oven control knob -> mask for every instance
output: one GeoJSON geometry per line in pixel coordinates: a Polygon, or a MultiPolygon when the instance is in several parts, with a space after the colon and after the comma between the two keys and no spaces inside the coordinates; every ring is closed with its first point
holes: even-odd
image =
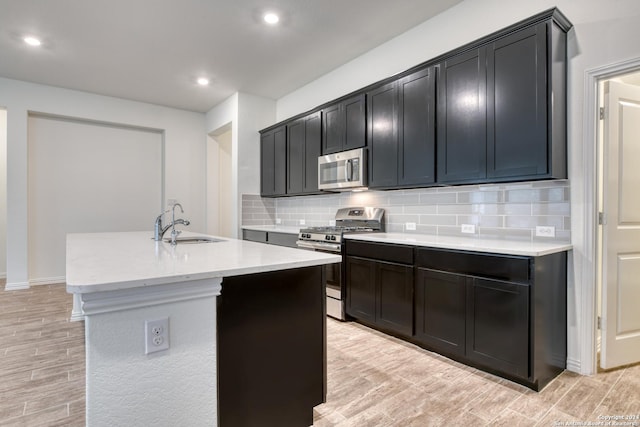
{"type": "Polygon", "coordinates": [[[330,240],[331,238],[331,236],[327,235],[325,236],[325,240],[330,240]]]}
{"type": "Polygon", "coordinates": [[[336,236],[334,235],[332,235],[331,238],[332,241],[335,241],[336,240],[336,236]]]}

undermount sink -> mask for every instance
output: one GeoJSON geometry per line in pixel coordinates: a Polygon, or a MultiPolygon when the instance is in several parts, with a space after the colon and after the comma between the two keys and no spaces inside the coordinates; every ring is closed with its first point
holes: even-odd
{"type": "MultiPolygon", "coordinates": [[[[211,243],[224,242],[225,240],[207,236],[186,236],[182,237],[176,237],[176,243],[185,244],[211,243]]],[[[171,243],[171,238],[165,238],[164,241],[168,243],[171,243]]]]}

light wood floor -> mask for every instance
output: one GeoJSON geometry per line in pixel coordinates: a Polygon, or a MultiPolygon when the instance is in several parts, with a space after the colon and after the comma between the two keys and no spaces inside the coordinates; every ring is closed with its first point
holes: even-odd
{"type": "MultiPolygon", "coordinates": [[[[354,323],[343,323],[328,319],[328,402],[317,407],[314,413],[314,426],[367,427],[392,426],[553,426],[556,421],[598,422],[598,415],[640,415],[640,364],[586,378],[566,371],[539,394],[508,381],[486,374],[354,323]]],[[[21,291],[0,291],[0,426],[84,426],[84,322],[68,322],[73,301],[63,285],[48,285],[21,291]]]]}

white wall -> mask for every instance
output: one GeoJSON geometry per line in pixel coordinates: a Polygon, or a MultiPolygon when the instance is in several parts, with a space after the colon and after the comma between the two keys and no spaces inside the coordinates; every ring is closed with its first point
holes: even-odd
{"type": "Polygon", "coordinates": [[[231,123],[232,145],[232,202],[234,209],[232,220],[233,237],[240,237],[241,201],[240,194],[257,194],[260,190],[260,137],[258,131],[275,122],[275,101],[270,99],[242,93],[236,93],[222,103],[210,110],[206,116],[206,127],[207,133],[215,132],[231,123]]]}
{"type": "Polygon", "coordinates": [[[586,143],[589,148],[594,142],[583,140],[583,100],[585,92],[585,71],[604,65],[640,57],[637,41],[639,37],[640,3],[636,0],[619,0],[611,3],[598,0],[541,0],[534,2],[526,0],[465,0],[452,8],[340,67],[277,101],[277,121],[279,121],[406,69],[556,5],[574,25],[568,37],[568,151],[569,179],[571,183],[571,231],[574,249],[570,257],[568,293],[569,310],[568,366],[573,370],[585,373],[591,372],[592,366],[582,365],[582,359],[591,360],[580,347],[584,339],[581,334],[585,329],[581,314],[592,307],[581,307],[583,282],[592,279],[583,277],[583,268],[593,263],[592,254],[588,253],[589,242],[585,242],[584,220],[595,210],[593,197],[583,195],[585,190],[583,157],[586,143]]]}
{"type": "Polygon", "coordinates": [[[233,160],[232,156],[233,150],[231,131],[227,131],[217,137],[218,147],[218,166],[217,170],[219,179],[219,204],[217,209],[219,221],[219,235],[226,237],[232,237],[234,234],[234,211],[233,206],[234,194],[232,187],[232,172],[233,160]]]}
{"type": "Polygon", "coordinates": [[[59,283],[65,280],[66,233],[135,231],[149,229],[150,220],[156,216],[164,204],[162,200],[163,136],[161,132],[147,129],[124,127],[34,114],[29,116],[28,147],[29,275],[29,283],[34,284],[59,283]]]}
{"type": "Polygon", "coordinates": [[[6,123],[7,118],[5,109],[0,109],[0,278],[6,278],[6,213],[7,209],[6,186],[6,152],[7,154],[6,145],[7,134],[6,123]]]}
{"type": "MultiPolygon", "coordinates": [[[[8,79],[0,78],[1,101],[7,112],[7,289],[16,289],[28,287],[28,265],[27,148],[28,112],[34,112],[163,130],[165,136],[164,197],[179,199],[185,209],[184,217],[191,221],[190,230],[205,231],[205,175],[206,155],[205,115],[201,114],[148,104],[8,79]]],[[[154,217],[150,218],[148,230],[152,231],[154,217]]],[[[135,179],[135,171],[123,171],[131,174],[131,179],[135,179]]],[[[126,208],[121,214],[126,216],[126,208]]]]}

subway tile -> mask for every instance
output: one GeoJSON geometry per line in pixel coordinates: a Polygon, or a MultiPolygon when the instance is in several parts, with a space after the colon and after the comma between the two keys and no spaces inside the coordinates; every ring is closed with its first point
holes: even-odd
{"type": "Polygon", "coordinates": [[[532,215],[570,215],[570,203],[566,202],[567,203],[538,203],[532,205],[532,215]]]}
{"type": "Polygon", "coordinates": [[[505,202],[561,202],[568,201],[568,194],[564,187],[559,187],[555,188],[537,188],[517,190],[505,190],[505,202]]]}
{"type": "Polygon", "coordinates": [[[434,225],[420,224],[418,224],[415,232],[409,231],[405,232],[408,233],[415,233],[422,234],[437,235],[438,227],[434,225]]]}
{"type": "Polygon", "coordinates": [[[452,215],[419,215],[419,225],[429,225],[433,226],[442,225],[456,225],[456,216],[452,215]]]}
{"type": "Polygon", "coordinates": [[[454,192],[448,192],[444,193],[434,193],[424,194],[420,195],[420,203],[423,204],[441,205],[442,204],[453,204],[457,202],[457,194],[454,192]]]}
{"type": "Polygon", "coordinates": [[[531,215],[532,205],[529,203],[504,203],[496,205],[497,209],[495,213],[503,215],[531,215]]]}
{"type": "Polygon", "coordinates": [[[436,214],[437,210],[437,205],[408,205],[403,207],[403,212],[407,214],[436,214]]]}
{"type": "Polygon", "coordinates": [[[531,241],[532,237],[532,231],[529,229],[501,228],[481,227],[478,231],[479,237],[483,238],[503,240],[526,241],[531,241]]]}
{"type": "Polygon", "coordinates": [[[476,191],[472,192],[461,192],[457,194],[457,203],[499,203],[503,202],[504,197],[504,193],[501,191],[476,191]]]}
{"type": "Polygon", "coordinates": [[[563,229],[566,230],[571,230],[571,217],[569,216],[565,216],[564,218],[564,222],[563,229]]]}
{"type": "Polygon", "coordinates": [[[403,224],[407,222],[413,222],[417,224],[420,220],[420,216],[419,215],[411,214],[402,214],[400,215],[394,215],[387,217],[387,222],[390,223],[403,224]]]}
{"type": "Polygon", "coordinates": [[[467,204],[463,204],[459,205],[455,204],[441,204],[437,206],[437,213],[440,215],[447,215],[447,214],[451,215],[460,214],[470,214],[474,213],[473,205],[467,204]]]}
{"type": "Polygon", "coordinates": [[[457,225],[468,224],[473,224],[478,226],[489,227],[504,227],[504,216],[480,215],[457,215],[457,225]]]}
{"type": "Polygon", "coordinates": [[[536,226],[552,226],[558,229],[562,229],[564,225],[564,218],[560,216],[522,216],[514,215],[506,217],[506,227],[511,228],[528,228],[535,229],[536,226]]]}
{"type": "Polygon", "coordinates": [[[407,195],[403,194],[391,194],[388,198],[388,203],[390,206],[395,205],[399,205],[416,204],[420,203],[420,196],[416,194],[407,195]]]}

